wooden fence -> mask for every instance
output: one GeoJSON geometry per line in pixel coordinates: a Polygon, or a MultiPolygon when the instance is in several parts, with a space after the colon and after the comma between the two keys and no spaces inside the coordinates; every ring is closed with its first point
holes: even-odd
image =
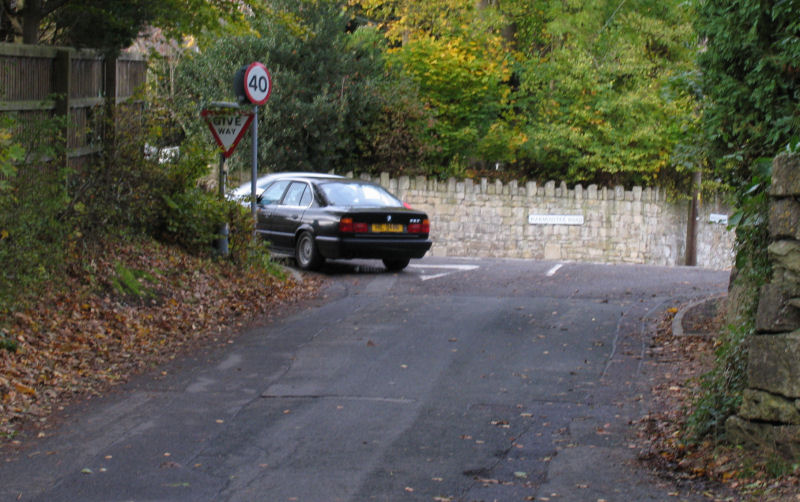
{"type": "Polygon", "coordinates": [[[103,138],[105,134],[104,105],[106,97],[114,98],[114,103],[126,102],[145,83],[147,64],[142,57],[121,54],[115,61],[107,61],[97,51],[50,47],[0,43],[0,114],[15,114],[22,129],[43,117],[67,116],[63,138],[65,138],[67,162],[74,166],[83,164],[85,160],[102,151],[103,138]]]}

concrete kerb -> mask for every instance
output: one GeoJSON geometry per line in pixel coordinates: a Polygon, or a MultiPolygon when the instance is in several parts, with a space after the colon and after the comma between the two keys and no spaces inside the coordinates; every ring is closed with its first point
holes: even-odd
{"type": "Polygon", "coordinates": [[[683,322],[686,315],[689,312],[694,308],[698,307],[708,302],[715,301],[728,295],[726,293],[722,293],[697,300],[692,302],[680,309],[678,313],[675,316],[672,322],[672,332],[674,336],[685,336],[689,335],[694,336],[708,336],[708,334],[702,333],[686,332],[683,326],[683,322]]]}
{"type": "Polygon", "coordinates": [[[304,282],[304,276],[303,272],[292,266],[288,264],[278,263],[279,268],[288,276],[292,277],[296,282],[300,283],[304,282]]]}

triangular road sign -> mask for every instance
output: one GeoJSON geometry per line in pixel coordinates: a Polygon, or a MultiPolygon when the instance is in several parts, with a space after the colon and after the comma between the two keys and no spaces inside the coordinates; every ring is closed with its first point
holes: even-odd
{"type": "Polygon", "coordinates": [[[252,112],[240,110],[230,110],[223,109],[219,110],[202,110],[201,115],[208,125],[225,158],[230,156],[246,132],[252,121],[254,116],[252,112]]]}

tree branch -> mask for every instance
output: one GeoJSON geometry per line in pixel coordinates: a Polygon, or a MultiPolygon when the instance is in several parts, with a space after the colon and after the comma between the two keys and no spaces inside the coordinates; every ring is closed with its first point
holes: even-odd
{"type": "Polygon", "coordinates": [[[73,0],[46,0],[42,6],[42,17],[46,16],[61,8],[73,0]]]}
{"type": "Polygon", "coordinates": [[[21,34],[22,32],[22,25],[19,19],[19,13],[18,9],[12,8],[11,1],[13,0],[1,0],[0,5],[2,11],[16,33],[21,34]]]}

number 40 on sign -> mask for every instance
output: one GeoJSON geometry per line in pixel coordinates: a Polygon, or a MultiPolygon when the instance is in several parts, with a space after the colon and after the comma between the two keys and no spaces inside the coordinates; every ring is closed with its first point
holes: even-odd
{"type": "Polygon", "coordinates": [[[272,85],[270,73],[262,63],[258,62],[254,62],[249,65],[241,67],[236,73],[234,77],[234,90],[240,103],[249,103],[259,106],[265,104],[269,98],[272,90],[272,85]]]}

